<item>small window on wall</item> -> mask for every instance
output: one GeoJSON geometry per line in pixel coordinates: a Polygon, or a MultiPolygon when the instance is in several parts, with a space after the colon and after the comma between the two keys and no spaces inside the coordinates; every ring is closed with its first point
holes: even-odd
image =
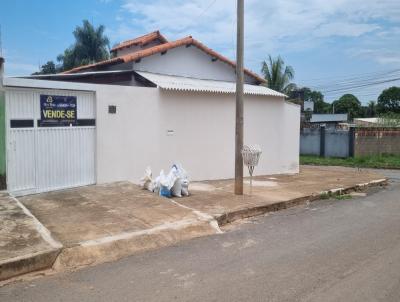
{"type": "Polygon", "coordinates": [[[116,114],[117,108],[115,105],[109,105],[108,108],[108,113],[111,114],[116,114]]]}

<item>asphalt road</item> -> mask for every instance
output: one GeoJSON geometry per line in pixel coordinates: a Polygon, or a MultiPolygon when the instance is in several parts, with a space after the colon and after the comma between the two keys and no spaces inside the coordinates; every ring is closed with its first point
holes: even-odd
{"type": "Polygon", "coordinates": [[[348,200],[324,200],[257,218],[231,228],[223,234],[191,240],[178,245],[137,255],[115,262],[84,269],[73,273],[66,273],[13,284],[0,288],[0,301],[208,301],[396,301],[400,301],[400,173],[387,171],[388,175],[394,178],[390,186],[380,191],[372,190],[367,197],[359,197],[348,200]]]}

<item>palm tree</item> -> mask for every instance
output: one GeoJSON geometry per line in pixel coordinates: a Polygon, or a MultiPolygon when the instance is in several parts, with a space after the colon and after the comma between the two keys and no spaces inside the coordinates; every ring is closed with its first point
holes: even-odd
{"type": "Polygon", "coordinates": [[[274,59],[269,55],[268,63],[265,61],[262,62],[262,72],[264,76],[267,81],[267,86],[272,89],[280,92],[287,93],[296,88],[296,85],[290,81],[294,78],[294,69],[290,66],[285,66],[283,59],[279,56],[274,59]]]}
{"type": "Polygon", "coordinates": [[[87,60],[87,63],[92,63],[104,60],[109,57],[109,40],[104,34],[105,28],[102,24],[96,28],[87,20],[83,20],[83,27],[77,27],[73,33],[75,37],[76,41],[75,46],[76,55],[83,60],[87,60]]]}
{"type": "Polygon", "coordinates": [[[367,116],[370,117],[375,117],[377,109],[376,102],[374,101],[369,101],[367,107],[367,116]]]}
{"type": "Polygon", "coordinates": [[[63,63],[63,69],[66,70],[75,67],[105,60],[109,58],[109,39],[104,35],[105,28],[102,24],[96,28],[87,20],[83,20],[83,27],[77,26],[73,33],[75,39],[75,43],[64,51],[64,54],[59,55],[57,59],[63,63]]]}

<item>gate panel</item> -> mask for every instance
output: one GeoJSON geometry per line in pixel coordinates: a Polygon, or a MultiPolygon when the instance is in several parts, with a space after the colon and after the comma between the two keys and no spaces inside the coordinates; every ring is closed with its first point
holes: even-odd
{"type": "Polygon", "coordinates": [[[9,191],[27,191],[28,193],[36,188],[35,175],[35,148],[34,129],[12,129],[9,133],[7,148],[8,160],[7,170],[8,188],[9,191]]]}
{"type": "Polygon", "coordinates": [[[71,96],[76,96],[78,126],[80,119],[89,120],[95,120],[95,97],[93,92],[57,90],[49,89],[7,88],[6,93],[7,152],[7,180],[8,190],[15,195],[22,195],[92,184],[96,183],[95,170],[95,144],[96,126],[87,126],[88,123],[82,123],[82,126],[59,127],[38,127],[41,116],[40,107],[40,95],[71,96]]]}
{"type": "Polygon", "coordinates": [[[94,158],[94,147],[95,127],[61,127],[59,128],[39,128],[37,131],[37,184],[41,191],[48,191],[54,189],[58,189],[86,185],[95,183],[94,158]]]}

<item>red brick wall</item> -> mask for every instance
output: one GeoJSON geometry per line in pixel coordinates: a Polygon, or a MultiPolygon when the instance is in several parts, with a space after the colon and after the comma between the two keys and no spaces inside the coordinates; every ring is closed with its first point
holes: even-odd
{"type": "Polygon", "coordinates": [[[355,129],[355,156],[377,155],[386,154],[400,154],[400,128],[384,128],[364,127],[360,127],[355,129]]]}

